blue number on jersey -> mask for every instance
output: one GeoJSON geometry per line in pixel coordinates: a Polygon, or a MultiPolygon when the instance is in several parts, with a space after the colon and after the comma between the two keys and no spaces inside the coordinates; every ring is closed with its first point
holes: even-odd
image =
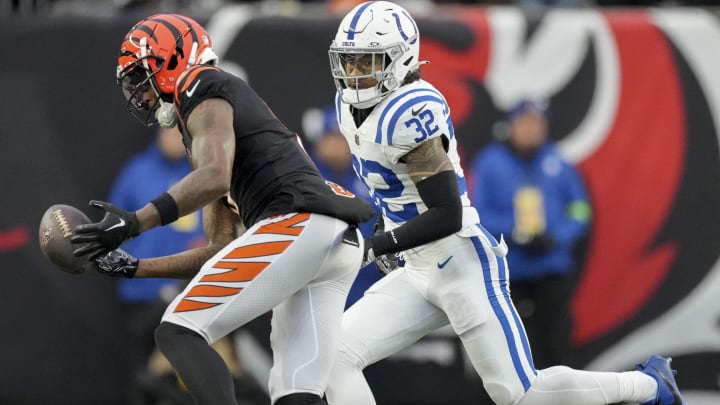
{"type": "Polygon", "coordinates": [[[431,110],[426,109],[421,112],[417,118],[414,117],[404,123],[407,128],[414,126],[416,131],[422,135],[414,139],[414,141],[419,143],[429,137],[436,133],[439,129],[438,125],[434,123],[435,118],[431,110]]]}
{"type": "Polygon", "coordinates": [[[360,173],[366,185],[372,190],[368,183],[368,176],[373,173],[379,175],[388,186],[388,189],[383,189],[375,188],[371,193],[376,206],[392,221],[398,223],[404,222],[418,215],[418,209],[416,203],[404,204],[402,210],[396,211],[391,210],[387,201],[389,199],[400,197],[404,191],[404,187],[402,183],[394,172],[375,161],[367,160],[353,156],[353,162],[356,172],[360,173]]]}

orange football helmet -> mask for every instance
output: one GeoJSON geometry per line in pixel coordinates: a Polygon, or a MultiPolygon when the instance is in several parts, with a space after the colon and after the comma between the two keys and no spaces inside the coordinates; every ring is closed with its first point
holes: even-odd
{"type": "Polygon", "coordinates": [[[150,125],[159,120],[161,125],[171,127],[175,125],[175,118],[172,103],[172,98],[179,75],[189,67],[198,64],[215,64],[218,58],[212,48],[211,40],[205,29],[193,19],[179,14],[157,14],[149,17],[135,24],[126,35],[121,45],[116,73],[117,83],[121,87],[128,102],[128,111],[143,123],[150,125]],[[149,95],[150,91],[154,92],[155,98],[149,95]]]}

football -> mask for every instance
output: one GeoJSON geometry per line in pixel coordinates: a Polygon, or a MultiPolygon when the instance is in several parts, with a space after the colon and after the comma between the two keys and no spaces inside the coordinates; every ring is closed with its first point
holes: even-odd
{"type": "Polygon", "coordinates": [[[86,256],[76,257],[72,254],[74,248],[70,240],[76,225],[91,223],[91,221],[83,212],[76,208],[68,205],[60,204],[56,204],[47,209],[43,215],[39,227],[39,245],[42,252],[46,258],[60,269],[66,272],[76,274],[83,273],[90,265],[86,256]]]}

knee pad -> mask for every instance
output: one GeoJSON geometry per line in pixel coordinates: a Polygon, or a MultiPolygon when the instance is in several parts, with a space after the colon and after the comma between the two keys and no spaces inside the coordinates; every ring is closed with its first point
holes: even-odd
{"type": "Polygon", "coordinates": [[[322,398],[317,395],[308,393],[292,393],[294,394],[287,395],[278,399],[273,405],[328,405],[322,398]]]}

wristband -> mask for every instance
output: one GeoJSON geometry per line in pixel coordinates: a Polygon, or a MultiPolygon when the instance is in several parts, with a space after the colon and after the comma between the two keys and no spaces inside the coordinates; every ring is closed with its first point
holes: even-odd
{"type": "Polygon", "coordinates": [[[179,210],[176,202],[172,196],[169,193],[165,192],[150,202],[155,206],[155,207],[159,213],[162,226],[173,222],[178,219],[179,215],[179,210]]]}

